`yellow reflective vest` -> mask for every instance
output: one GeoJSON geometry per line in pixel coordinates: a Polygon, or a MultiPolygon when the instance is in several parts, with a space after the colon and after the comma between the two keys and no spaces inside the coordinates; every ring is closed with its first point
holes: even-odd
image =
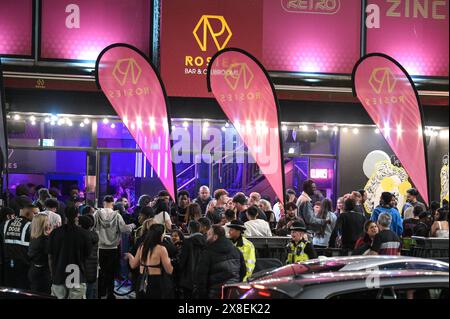
{"type": "Polygon", "coordinates": [[[310,242],[306,241],[301,241],[297,243],[292,242],[287,245],[288,255],[286,263],[287,264],[291,264],[306,261],[310,259],[310,258],[306,252],[305,254],[305,249],[308,244],[310,244],[310,242]]]}
{"type": "Polygon", "coordinates": [[[246,275],[243,280],[246,281],[252,274],[255,267],[256,259],[255,249],[253,243],[246,239],[247,238],[242,237],[242,245],[240,245],[240,240],[236,241],[234,244],[242,253],[245,261],[246,267],[246,275]]]}

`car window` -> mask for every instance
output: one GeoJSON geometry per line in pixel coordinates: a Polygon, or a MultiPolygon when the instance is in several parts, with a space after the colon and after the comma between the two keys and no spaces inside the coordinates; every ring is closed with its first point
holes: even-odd
{"type": "Polygon", "coordinates": [[[337,300],[341,300],[350,299],[350,300],[355,299],[377,299],[377,297],[382,289],[367,289],[363,290],[359,290],[350,292],[339,293],[334,295],[327,299],[337,300]]]}
{"type": "Polygon", "coordinates": [[[434,263],[420,262],[400,262],[396,263],[391,263],[378,266],[379,270],[397,270],[401,269],[416,270],[421,270],[440,271],[447,272],[449,271],[448,266],[434,263]]]}
{"type": "Polygon", "coordinates": [[[442,288],[409,288],[411,289],[405,288],[394,288],[397,299],[448,299],[449,295],[449,287],[442,288]]]}
{"type": "Polygon", "coordinates": [[[385,287],[386,288],[360,290],[349,292],[340,293],[335,295],[327,299],[341,300],[344,299],[414,299],[449,299],[449,287],[435,288],[407,288],[385,287]]]}
{"type": "Polygon", "coordinates": [[[410,262],[412,263],[407,263],[407,269],[423,270],[440,271],[448,272],[449,270],[448,266],[446,265],[437,264],[433,263],[418,263],[410,262]]]}

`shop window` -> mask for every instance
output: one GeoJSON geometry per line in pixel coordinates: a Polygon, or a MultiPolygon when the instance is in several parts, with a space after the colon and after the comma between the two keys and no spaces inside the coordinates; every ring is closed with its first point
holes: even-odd
{"type": "Polygon", "coordinates": [[[91,126],[89,125],[82,127],[73,122],[72,126],[65,125],[58,125],[58,123],[44,123],[44,128],[43,147],[90,147],[92,143],[91,142],[91,126]]]}
{"type": "Polygon", "coordinates": [[[137,145],[135,141],[124,124],[119,122],[117,123],[107,123],[99,122],[97,132],[97,144],[99,148],[124,149],[136,149],[137,145]]]}
{"type": "Polygon", "coordinates": [[[40,138],[40,127],[38,124],[32,125],[31,123],[24,121],[18,122],[20,121],[8,121],[7,125],[8,129],[8,140],[9,146],[24,147],[24,146],[29,147],[38,147],[40,138]]]}

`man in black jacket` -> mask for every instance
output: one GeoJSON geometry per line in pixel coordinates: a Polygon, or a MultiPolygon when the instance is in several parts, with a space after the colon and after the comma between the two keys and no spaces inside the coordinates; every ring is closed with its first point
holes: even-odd
{"type": "Polygon", "coordinates": [[[203,217],[206,213],[206,210],[209,203],[212,199],[211,195],[210,194],[210,189],[206,186],[204,185],[199,188],[198,198],[194,199],[193,203],[195,203],[199,204],[202,212],[203,217]]]}
{"type": "Polygon", "coordinates": [[[88,232],[75,224],[78,217],[78,208],[75,206],[70,206],[66,208],[67,224],[60,227],[52,231],[49,238],[49,255],[51,263],[52,277],[52,295],[60,299],[85,299],[86,293],[86,260],[90,257],[92,250],[92,240],[88,232]]]}
{"type": "Polygon", "coordinates": [[[196,286],[194,285],[196,272],[199,266],[201,257],[206,247],[206,239],[200,232],[200,224],[196,221],[191,221],[188,226],[190,236],[183,242],[183,246],[180,254],[178,268],[179,275],[180,280],[178,284],[182,291],[183,297],[186,299],[192,299],[198,297],[197,292],[198,292],[196,286]]]}
{"type": "Polygon", "coordinates": [[[335,241],[338,234],[341,234],[342,238],[342,247],[344,251],[344,254],[350,250],[353,250],[356,242],[361,235],[364,231],[365,217],[359,213],[355,211],[355,201],[352,197],[345,199],[344,206],[344,212],[340,214],[337,220],[335,228],[330,238],[329,242],[331,247],[336,247],[335,241]]]}
{"type": "Polygon", "coordinates": [[[246,268],[244,259],[242,253],[225,236],[225,232],[223,227],[219,225],[213,225],[209,231],[207,239],[208,243],[205,252],[202,254],[196,276],[198,289],[200,298],[219,299],[221,296],[221,285],[241,282],[246,274],[246,268]]]}

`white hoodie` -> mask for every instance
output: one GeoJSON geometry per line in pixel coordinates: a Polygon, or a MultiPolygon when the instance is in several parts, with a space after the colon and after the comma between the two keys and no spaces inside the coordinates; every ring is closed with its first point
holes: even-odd
{"type": "Polygon", "coordinates": [[[97,231],[99,238],[99,249],[116,249],[120,242],[122,233],[129,233],[134,229],[134,224],[126,225],[120,213],[109,208],[104,208],[99,210],[94,214],[95,226],[95,230],[97,231]]]}
{"type": "Polygon", "coordinates": [[[250,220],[244,223],[244,225],[246,229],[245,233],[244,233],[246,237],[268,237],[272,236],[272,235],[269,224],[265,221],[261,219],[257,219],[253,220],[250,220]]]}

